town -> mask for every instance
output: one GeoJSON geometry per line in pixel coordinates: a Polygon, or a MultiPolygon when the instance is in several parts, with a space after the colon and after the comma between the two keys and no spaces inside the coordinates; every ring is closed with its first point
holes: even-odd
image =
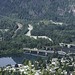
{"type": "Polygon", "coordinates": [[[49,56],[47,57],[49,58],[45,59],[41,57],[38,57],[36,61],[34,61],[34,62],[27,59],[23,59],[22,64],[20,64],[10,65],[10,64],[5,67],[1,68],[0,69],[0,73],[2,73],[2,75],[6,75],[4,74],[8,75],[12,75],[10,74],[16,75],[14,74],[19,75],[75,75],[75,55],[73,54],[67,55],[60,57],[62,56],[58,56],[55,54],[51,55],[53,56],[49,56]]]}

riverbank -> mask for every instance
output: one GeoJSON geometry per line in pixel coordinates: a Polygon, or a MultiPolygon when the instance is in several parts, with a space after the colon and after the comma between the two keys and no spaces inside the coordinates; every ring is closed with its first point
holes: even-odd
{"type": "Polygon", "coordinates": [[[13,49],[11,50],[0,50],[0,58],[2,56],[11,55],[22,54],[23,52],[24,51],[20,49],[20,50],[13,49]]]}

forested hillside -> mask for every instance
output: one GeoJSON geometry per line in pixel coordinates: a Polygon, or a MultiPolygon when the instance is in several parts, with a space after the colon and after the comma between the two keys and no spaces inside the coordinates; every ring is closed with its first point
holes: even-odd
{"type": "Polygon", "coordinates": [[[67,1],[63,0],[58,1],[60,0],[0,0],[0,13],[3,15],[11,16],[12,17],[16,17],[22,19],[30,19],[28,20],[37,19],[35,18],[44,19],[42,18],[47,19],[51,19],[59,21],[65,20],[71,17],[72,16],[73,17],[72,13],[74,13],[73,9],[74,11],[74,5],[75,1],[73,0],[65,0],[67,1]]]}
{"type": "Polygon", "coordinates": [[[12,49],[12,53],[14,49],[19,50],[23,48],[24,47],[36,48],[34,47],[40,48],[44,45],[51,46],[57,46],[60,42],[69,43],[75,43],[75,1],[73,0],[0,0],[0,49],[2,53],[2,50],[7,50],[11,52],[12,49]],[[53,42],[50,41],[45,39],[38,39],[36,40],[25,35],[28,31],[28,24],[31,24],[33,26],[33,30],[31,32],[32,35],[39,36],[47,36],[53,40],[53,42]],[[17,23],[22,24],[22,28],[18,29],[18,27],[17,23]],[[12,38],[14,34],[16,35],[14,36],[16,37],[12,38]]]}

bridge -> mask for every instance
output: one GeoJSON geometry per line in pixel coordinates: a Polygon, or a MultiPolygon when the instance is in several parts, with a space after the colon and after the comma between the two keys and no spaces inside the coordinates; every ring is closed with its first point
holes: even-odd
{"type": "MultiPolygon", "coordinates": [[[[54,53],[54,51],[47,50],[43,50],[33,49],[27,48],[23,48],[24,51],[31,52],[29,53],[36,52],[38,55],[41,51],[41,53],[45,53],[45,57],[46,56],[51,53],[54,53]]],[[[58,51],[58,54],[63,55],[67,54],[63,51],[58,51]]]]}
{"type": "Polygon", "coordinates": [[[69,52],[75,53],[75,49],[71,48],[67,48],[57,47],[46,46],[42,46],[42,49],[46,50],[47,52],[47,50],[54,51],[61,51],[71,53],[69,52]]]}
{"type": "Polygon", "coordinates": [[[54,52],[55,48],[56,47],[46,46],[42,46],[42,49],[47,50],[53,50],[54,52]]]}
{"type": "Polygon", "coordinates": [[[64,43],[60,43],[58,44],[62,47],[63,47],[67,46],[65,47],[72,48],[70,47],[75,46],[75,44],[68,44],[64,43]]]}

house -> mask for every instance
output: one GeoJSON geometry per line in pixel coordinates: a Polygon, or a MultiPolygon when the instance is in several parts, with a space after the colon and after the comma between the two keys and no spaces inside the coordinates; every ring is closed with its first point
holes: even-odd
{"type": "Polygon", "coordinates": [[[54,67],[55,70],[59,69],[59,67],[54,67]]]}
{"type": "Polygon", "coordinates": [[[52,67],[49,71],[53,73],[55,73],[57,71],[53,68],[52,67]]]}
{"type": "Polygon", "coordinates": [[[72,75],[73,75],[74,72],[73,71],[69,71],[69,74],[72,75]]]}
{"type": "Polygon", "coordinates": [[[53,63],[52,61],[52,65],[56,65],[56,64],[55,60],[53,63]]]}
{"type": "Polygon", "coordinates": [[[66,75],[67,75],[67,71],[65,70],[64,70],[60,73],[66,75]]]}
{"type": "Polygon", "coordinates": [[[61,58],[61,62],[64,63],[69,61],[63,58],[61,58]]]}
{"type": "Polygon", "coordinates": [[[63,63],[67,62],[62,58],[61,57],[61,62],[63,63]]]}
{"type": "Polygon", "coordinates": [[[72,64],[75,68],[75,62],[72,62],[72,64]]]}
{"type": "Polygon", "coordinates": [[[49,65],[46,64],[46,68],[49,69],[49,65]]]}
{"type": "Polygon", "coordinates": [[[58,62],[58,58],[53,58],[52,61],[52,65],[56,66],[58,62]]]}
{"type": "Polygon", "coordinates": [[[70,55],[69,59],[72,61],[73,61],[73,59],[70,55]]]}
{"type": "Polygon", "coordinates": [[[28,68],[29,70],[29,66],[27,65],[23,67],[27,70],[28,68]]]}
{"type": "Polygon", "coordinates": [[[35,75],[39,75],[38,71],[37,73],[36,71],[35,75]]]}
{"type": "Polygon", "coordinates": [[[25,65],[21,64],[18,64],[18,67],[23,67],[25,65]]]}
{"type": "Polygon", "coordinates": [[[52,61],[58,61],[58,58],[52,58],[52,61]]]}

